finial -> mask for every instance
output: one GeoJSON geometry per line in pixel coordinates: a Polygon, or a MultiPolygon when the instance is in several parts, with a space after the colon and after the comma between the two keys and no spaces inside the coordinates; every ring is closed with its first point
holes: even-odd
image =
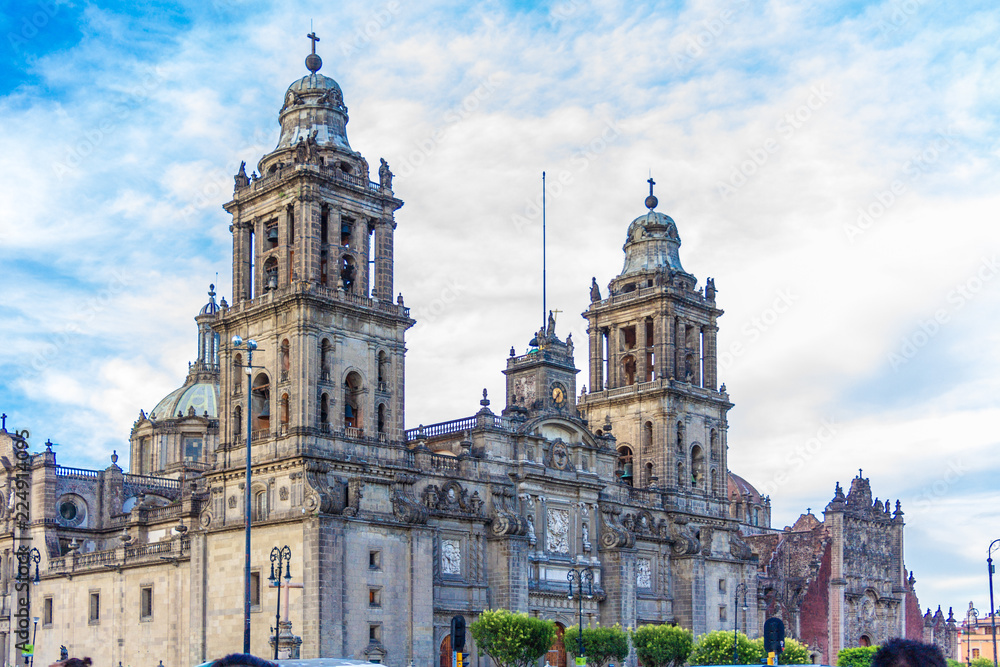
{"type": "Polygon", "coordinates": [[[859,470],[859,479],[863,479],[862,469],[860,467],[859,470]]]}
{"type": "Polygon", "coordinates": [[[210,288],[208,294],[213,299],[216,295],[215,289],[215,285],[214,284],[210,284],[210,288]]]}
{"type": "Polygon", "coordinates": [[[8,416],[4,413],[5,414],[0,415],[0,421],[2,421],[2,426],[0,426],[0,430],[1,428],[3,432],[6,432],[6,420],[8,416]]]}
{"type": "Polygon", "coordinates": [[[516,356],[516,352],[514,346],[511,346],[510,351],[510,357],[514,357],[516,356]]]}
{"type": "Polygon", "coordinates": [[[116,465],[119,457],[118,456],[116,450],[113,450],[113,452],[111,456],[111,459],[112,463],[116,465]]]}
{"type": "Polygon", "coordinates": [[[45,442],[46,450],[47,452],[51,453],[53,444],[50,439],[47,439],[46,444],[45,442]]]}
{"type": "Polygon", "coordinates": [[[484,407],[486,407],[490,405],[490,401],[487,397],[487,390],[485,387],[483,390],[483,398],[480,402],[480,404],[484,407]]]}
{"type": "Polygon", "coordinates": [[[306,37],[311,40],[312,53],[305,59],[306,68],[314,75],[322,66],[322,60],[316,53],[316,42],[320,41],[320,38],[316,36],[315,32],[310,32],[306,37]]]}
{"type": "Polygon", "coordinates": [[[653,193],[655,183],[650,174],[650,178],[646,181],[649,183],[650,194],[645,200],[645,206],[651,210],[655,209],[658,204],[658,200],[653,193]]]}

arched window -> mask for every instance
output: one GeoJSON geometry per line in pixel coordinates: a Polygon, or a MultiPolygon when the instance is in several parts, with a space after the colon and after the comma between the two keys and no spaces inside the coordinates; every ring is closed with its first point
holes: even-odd
{"type": "Polygon", "coordinates": [[[350,372],[345,379],[344,394],[344,426],[348,428],[361,428],[362,423],[361,406],[362,379],[359,373],[355,372],[350,372]]]}
{"type": "Polygon", "coordinates": [[[356,275],[356,262],[354,258],[348,254],[342,257],[340,276],[344,291],[352,292],[355,283],[356,275]]]}
{"type": "Polygon", "coordinates": [[[286,339],[282,341],[280,348],[280,357],[279,361],[280,367],[280,381],[284,382],[289,380],[290,360],[290,346],[289,341],[286,339]]]}
{"type": "Polygon", "coordinates": [[[385,404],[379,404],[377,414],[377,430],[378,434],[383,435],[385,434],[385,423],[386,411],[385,404]]]}
{"type": "Polygon", "coordinates": [[[259,490],[254,493],[253,500],[253,507],[252,520],[257,521],[262,521],[266,519],[267,515],[267,494],[265,490],[259,490]]]}
{"type": "Polygon", "coordinates": [[[704,453],[700,445],[695,445],[691,451],[691,463],[692,467],[691,482],[691,487],[696,488],[703,487],[705,479],[704,470],[704,453]]]}
{"type": "Polygon", "coordinates": [[[320,365],[321,379],[327,382],[330,378],[331,363],[332,351],[332,345],[328,339],[323,339],[320,348],[320,365]]]}
{"type": "Polygon", "coordinates": [[[388,359],[385,351],[381,351],[378,353],[377,374],[377,379],[379,390],[384,391],[386,390],[388,375],[388,359]]]}
{"type": "Polygon", "coordinates": [[[277,289],[278,285],[278,263],[276,257],[269,257],[264,264],[264,291],[267,291],[277,289]]]}
{"type": "Polygon", "coordinates": [[[233,431],[235,437],[239,437],[242,435],[243,423],[242,406],[236,406],[233,413],[233,431]]]}
{"type": "Polygon", "coordinates": [[[654,476],[653,472],[654,470],[654,466],[652,462],[647,462],[645,465],[645,469],[644,484],[647,486],[653,486],[654,476]]]}
{"type": "Polygon", "coordinates": [[[717,472],[715,469],[711,469],[710,476],[711,492],[714,497],[719,494],[717,472]]]}
{"type": "Polygon", "coordinates": [[[616,474],[622,482],[631,486],[633,485],[633,462],[634,454],[632,448],[627,445],[622,445],[618,447],[618,458],[616,466],[616,474]]]}
{"type": "Polygon", "coordinates": [[[290,404],[290,400],[287,393],[282,395],[280,413],[280,420],[281,424],[287,426],[289,422],[290,404]]]}
{"type": "Polygon", "coordinates": [[[253,431],[267,431],[270,427],[270,385],[268,376],[263,373],[259,373],[253,382],[252,397],[252,405],[253,431]]]}
{"type": "Polygon", "coordinates": [[[636,364],[635,357],[631,355],[627,355],[621,360],[624,382],[625,385],[631,385],[635,383],[636,373],[636,364]]]}
{"type": "Polygon", "coordinates": [[[643,432],[641,444],[641,455],[644,457],[652,456],[653,452],[653,425],[651,421],[647,421],[643,426],[643,432]]]}
{"type": "Polygon", "coordinates": [[[242,356],[241,354],[235,354],[233,362],[233,375],[234,379],[233,384],[233,393],[237,395],[242,394],[245,381],[242,356]]]}
{"type": "Polygon", "coordinates": [[[684,462],[678,462],[676,467],[677,469],[677,486],[682,489],[685,485],[684,472],[684,462]]]}
{"type": "Polygon", "coordinates": [[[320,402],[320,411],[319,418],[321,430],[329,430],[329,404],[328,395],[325,393],[321,395],[320,402]]]}
{"type": "Polygon", "coordinates": [[[684,429],[683,422],[678,421],[676,425],[676,447],[678,452],[684,452],[684,429]]]}
{"type": "Polygon", "coordinates": [[[711,429],[710,434],[710,456],[712,460],[718,460],[721,453],[719,449],[718,434],[715,429],[711,429]]]}

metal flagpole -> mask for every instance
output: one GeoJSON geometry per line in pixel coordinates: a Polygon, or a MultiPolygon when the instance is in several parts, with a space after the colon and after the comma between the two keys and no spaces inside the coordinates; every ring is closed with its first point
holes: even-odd
{"type": "Polygon", "coordinates": [[[543,314],[542,325],[544,330],[547,320],[546,285],[546,197],[545,174],[544,170],[542,174],[543,204],[542,208],[543,222],[542,233],[543,249],[543,314]]]}

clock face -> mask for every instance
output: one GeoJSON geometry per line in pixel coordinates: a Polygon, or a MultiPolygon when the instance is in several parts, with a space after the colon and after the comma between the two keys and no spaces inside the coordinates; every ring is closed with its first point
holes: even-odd
{"type": "Polygon", "coordinates": [[[561,385],[557,384],[553,386],[552,395],[553,401],[556,406],[561,407],[565,404],[566,400],[565,390],[561,385]]]}

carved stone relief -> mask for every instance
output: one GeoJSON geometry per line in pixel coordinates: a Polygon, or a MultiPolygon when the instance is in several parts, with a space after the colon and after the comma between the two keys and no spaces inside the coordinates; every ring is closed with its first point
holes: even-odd
{"type": "Polygon", "coordinates": [[[459,540],[448,539],[442,541],[442,570],[443,574],[460,575],[462,571],[461,566],[461,544],[459,540]]]}
{"type": "Polygon", "coordinates": [[[639,589],[652,589],[651,562],[649,559],[643,559],[641,558],[637,560],[637,565],[636,584],[639,589]]]}
{"type": "Polygon", "coordinates": [[[546,538],[546,547],[547,551],[559,553],[569,553],[569,548],[568,538],[569,530],[569,513],[567,509],[547,508],[547,515],[546,538]]]}

